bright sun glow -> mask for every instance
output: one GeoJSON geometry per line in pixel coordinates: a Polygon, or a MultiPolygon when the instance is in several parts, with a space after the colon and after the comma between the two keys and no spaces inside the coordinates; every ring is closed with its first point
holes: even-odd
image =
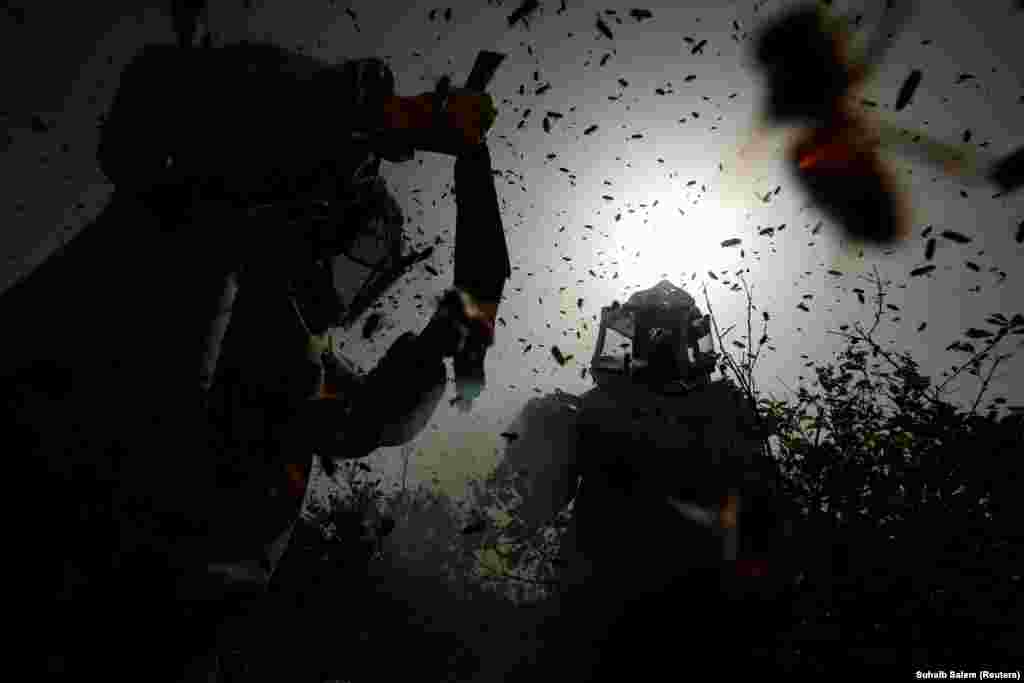
{"type": "Polygon", "coordinates": [[[654,192],[644,200],[650,204],[657,198],[658,205],[645,214],[638,213],[624,217],[613,232],[616,255],[621,261],[619,272],[624,285],[644,289],[654,285],[664,277],[675,283],[688,284],[691,272],[703,273],[706,269],[719,267],[723,257],[720,242],[734,235],[723,232],[725,213],[705,197],[695,205],[677,192],[654,192]]]}

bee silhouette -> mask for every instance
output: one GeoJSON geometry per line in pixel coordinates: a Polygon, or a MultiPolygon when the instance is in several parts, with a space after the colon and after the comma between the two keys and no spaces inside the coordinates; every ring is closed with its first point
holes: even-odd
{"type": "MultiPolygon", "coordinates": [[[[874,74],[892,41],[913,14],[916,4],[911,0],[887,0],[881,19],[863,48],[855,56],[850,25],[860,23],[830,17],[823,9],[811,4],[792,9],[766,25],[756,35],[751,57],[765,80],[766,92],[762,117],[769,126],[798,126],[798,132],[787,152],[787,162],[812,202],[824,211],[853,242],[876,247],[893,246],[911,235],[911,203],[896,181],[896,172],[878,155],[882,148],[902,148],[902,153],[936,167],[965,184],[978,188],[996,188],[1003,196],[1024,188],[1024,147],[994,160],[966,145],[971,138],[967,132],[961,145],[936,140],[919,131],[911,132],[891,122],[868,116],[854,92],[874,74]]],[[[923,78],[919,70],[912,70],[899,95],[895,110],[904,110],[923,78]]]]}
{"type": "MultiPolygon", "coordinates": [[[[765,78],[767,95],[764,104],[764,119],[772,125],[798,125],[801,129],[787,153],[787,161],[810,199],[854,239],[876,246],[890,245],[906,239],[911,233],[909,204],[899,189],[894,173],[878,155],[880,137],[854,102],[850,92],[870,75],[887,43],[877,40],[865,50],[861,63],[852,63],[849,32],[813,5],[795,8],[763,28],[755,41],[753,59],[765,78]]],[[[888,13],[885,28],[892,29],[894,20],[902,23],[910,13],[888,13]]]]}

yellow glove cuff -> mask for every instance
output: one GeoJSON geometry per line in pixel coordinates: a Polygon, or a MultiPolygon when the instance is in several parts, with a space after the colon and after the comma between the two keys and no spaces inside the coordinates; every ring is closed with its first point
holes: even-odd
{"type": "Polygon", "coordinates": [[[318,363],[322,354],[331,350],[333,346],[331,336],[328,332],[321,335],[313,335],[309,337],[307,351],[310,356],[316,358],[318,363]]]}

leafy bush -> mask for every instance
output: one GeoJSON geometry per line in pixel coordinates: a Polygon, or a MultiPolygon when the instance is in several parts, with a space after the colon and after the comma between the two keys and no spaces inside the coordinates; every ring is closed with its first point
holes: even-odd
{"type": "MultiPolygon", "coordinates": [[[[842,658],[846,665],[911,665],[917,669],[944,666],[996,665],[1008,659],[1011,641],[1020,637],[1019,614],[1022,534],[1019,530],[1024,429],[1024,411],[1006,408],[1006,399],[995,398],[981,415],[977,411],[996,369],[1013,354],[994,355],[997,348],[1013,335],[1024,334],[1024,316],[991,315],[986,321],[992,330],[972,329],[946,349],[970,356],[935,386],[909,355],[890,352],[875,341],[875,333],[885,314],[886,285],[875,271],[875,316],[871,328],[843,326],[837,333],[847,340],[833,362],[817,364],[813,390],[801,386],[789,401],[762,397],[752,378],[760,347],[767,342],[767,322],[756,353],[751,351],[749,319],[753,308],[748,287],[748,338],[741,357],[722,352],[721,368],[759,410],[767,452],[778,472],[779,496],[797,512],[797,541],[784,548],[792,582],[778,608],[788,626],[777,633],[775,660],[831,671],[842,658]],[[965,372],[981,379],[981,387],[970,409],[958,408],[946,400],[949,383],[965,372]],[[970,340],[985,340],[979,351],[970,340]]],[[[722,350],[725,339],[715,326],[722,350]]]]}
{"type": "Polygon", "coordinates": [[[367,476],[373,471],[364,461],[350,460],[342,462],[339,468],[345,486],[339,491],[332,491],[325,502],[311,500],[307,515],[320,532],[324,540],[336,555],[358,562],[381,554],[381,539],[388,534],[394,526],[393,522],[382,514],[386,495],[381,489],[381,479],[367,476]]]}

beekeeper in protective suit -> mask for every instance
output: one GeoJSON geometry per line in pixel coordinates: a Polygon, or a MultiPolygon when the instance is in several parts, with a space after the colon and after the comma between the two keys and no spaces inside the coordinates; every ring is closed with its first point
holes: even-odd
{"type": "Polygon", "coordinates": [[[723,567],[745,572],[752,560],[761,560],[742,539],[744,500],[763,486],[766,469],[759,460],[759,440],[751,431],[752,417],[741,395],[724,382],[710,380],[716,358],[709,341],[709,322],[686,291],[664,280],[653,287],[602,309],[601,326],[590,369],[597,387],[579,396],[560,391],[530,401],[508,430],[519,437],[510,442],[495,480],[517,489],[523,500],[515,512],[531,529],[550,521],[571,502],[573,518],[562,540],[562,596],[558,611],[569,623],[551,619],[551,645],[544,650],[542,668],[563,660],[575,662],[561,678],[599,681],[598,669],[615,670],[608,657],[645,658],[657,651],[673,652],[673,643],[693,648],[695,633],[715,634],[719,615],[724,615],[718,592],[723,567]],[[652,607],[667,611],[655,616],[643,616],[652,607]],[[570,615],[588,614],[582,621],[570,615]]]}
{"type": "MultiPolygon", "coordinates": [[[[38,564],[57,568],[58,598],[46,622],[59,631],[43,637],[67,671],[99,669],[110,679],[135,677],[144,662],[167,661],[160,642],[175,642],[183,652],[202,646],[205,629],[188,625],[190,607],[176,588],[208,564],[260,557],[299,505],[294,498],[269,513],[271,489],[287,489],[281,458],[302,457],[315,450],[278,448],[291,425],[304,422],[307,403],[321,409],[331,401],[308,401],[319,370],[307,362],[308,336],[298,323],[285,284],[346,232],[324,236],[319,244],[281,224],[252,217],[259,204],[353,196],[354,178],[373,174],[378,159],[410,160],[417,141],[446,128],[476,144],[494,117],[477,107],[487,99],[453,92],[445,115],[425,123],[420,108],[430,97],[396,97],[392,75],[381,59],[358,59],[330,65],[271,45],[242,44],[223,47],[149,46],[126,66],[101,130],[97,162],[116,189],[102,213],[67,244],[0,297],[6,328],[0,360],[4,425],[14,457],[46,465],[48,503],[39,514],[38,539],[60,528],[64,541],[38,548],[38,564]],[[195,371],[208,354],[209,329],[226,298],[230,274],[237,273],[238,294],[224,343],[236,321],[250,352],[239,361],[224,347],[225,369],[252,369],[262,353],[267,372],[233,386],[236,395],[218,415],[195,371]],[[282,357],[295,358],[301,379],[289,378],[284,396],[273,391],[282,357]],[[248,423],[241,439],[225,439],[220,423],[248,423]],[[94,628],[99,606],[114,630],[94,628]],[[352,136],[358,130],[384,132],[370,140],[352,136]],[[110,657],[110,642],[119,644],[119,656],[110,657]]],[[[457,305],[445,305],[421,334],[403,337],[363,383],[365,400],[353,403],[361,427],[340,440],[360,455],[409,437],[424,425],[442,383],[443,357],[458,346],[457,305]]],[[[316,433],[306,441],[338,443],[337,434],[316,433]]],[[[326,304],[320,325],[338,314],[326,304]]],[[[218,381],[219,364],[205,382],[218,381]]],[[[332,224],[345,227],[343,212],[332,224]]]]}
{"type": "MultiPolygon", "coordinates": [[[[581,427],[593,425],[595,414],[615,421],[606,428],[615,435],[633,427],[633,412],[690,408],[710,383],[710,374],[715,365],[708,341],[707,321],[687,292],[664,281],[652,289],[634,294],[624,306],[616,302],[602,308],[600,329],[588,371],[598,386],[581,396],[558,390],[550,395],[530,400],[508,430],[516,436],[506,448],[506,458],[500,471],[526,469],[537,474],[529,482],[530,495],[526,497],[520,510],[530,523],[541,523],[575,497],[580,485],[578,479],[587,463],[608,450],[580,452],[583,441],[581,427]]],[[[654,437],[642,435],[638,429],[637,438],[649,439],[654,437]]]]}

